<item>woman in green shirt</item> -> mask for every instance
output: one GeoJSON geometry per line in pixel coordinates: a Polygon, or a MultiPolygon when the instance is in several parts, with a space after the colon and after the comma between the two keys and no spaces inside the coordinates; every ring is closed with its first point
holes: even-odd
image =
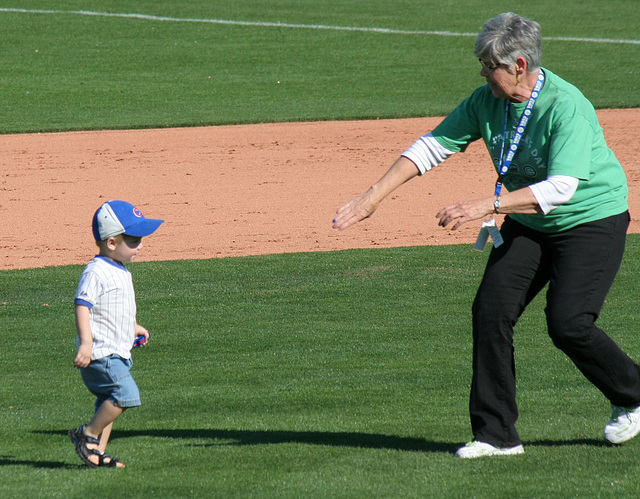
{"type": "Polygon", "coordinates": [[[476,40],[474,54],[479,58],[486,84],[475,91],[432,131],[415,142],[371,188],[338,209],[333,228],[342,230],[372,215],[379,203],[401,184],[428,171],[456,152],[463,152],[472,141],[483,139],[498,173],[494,196],[447,205],[436,216],[441,226],[456,229],[466,222],[483,219],[495,241],[473,305],[473,374],[470,399],[471,422],[474,439],[455,453],[460,458],[522,454],[524,450],[515,426],[518,416],[513,348],[513,327],[528,304],[548,284],[546,311],[548,331],[553,341],[612,404],[612,413],[603,435],[609,443],[620,444],[640,433],[640,368],[595,323],[622,260],[629,221],[626,178],[622,167],[606,143],[594,109],[578,89],[541,66],[542,44],[539,24],[510,12],[489,20],[476,40]],[[494,213],[507,214],[499,232],[491,226],[494,213]]]}

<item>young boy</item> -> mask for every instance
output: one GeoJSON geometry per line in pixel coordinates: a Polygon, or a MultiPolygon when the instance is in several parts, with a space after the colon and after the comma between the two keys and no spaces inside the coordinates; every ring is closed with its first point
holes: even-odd
{"type": "Polygon", "coordinates": [[[68,432],[80,459],[89,467],[126,467],[118,458],[109,456],[105,451],[112,429],[113,421],[127,409],[141,405],[138,388],[129,371],[132,364],[131,352],[136,336],[143,336],[142,344],[146,344],[150,333],[136,322],[136,305],[131,275],[123,264],[132,262],[142,247],[142,238],[155,232],[164,220],[146,219],[135,206],[123,201],[110,201],[103,204],[95,213],[92,224],[94,237],[100,253],[84,268],[75,296],[75,310],[78,335],[77,342],[78,351],[73,362],[75,367],[79,368],[85,385],[96,396],[95,413],[90,422],[68,432]]]}

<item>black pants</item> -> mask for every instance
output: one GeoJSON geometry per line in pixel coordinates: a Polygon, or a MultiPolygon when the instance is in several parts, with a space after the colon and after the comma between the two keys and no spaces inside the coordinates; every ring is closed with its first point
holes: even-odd
{"type": "Polygon", "coordinates": [[[505,244],[492,250],[473,307],[473,375],[470,400],[470,414],[474,439],[496,446],[507,447],[518,445],[521,441],[514,425],[518,417],[513,339],[513,328],[527,305],[549,282],[546,312],[548,332],[555,345],[567,355],[590,382],[598,388],[612,404],[627,407],[640,406],[640,369],[595,323],[622,260],[630,214],[626,213],[587,223],[564,232],[549,234],[531,230],[507,217],[501,229],[505,244]]]}

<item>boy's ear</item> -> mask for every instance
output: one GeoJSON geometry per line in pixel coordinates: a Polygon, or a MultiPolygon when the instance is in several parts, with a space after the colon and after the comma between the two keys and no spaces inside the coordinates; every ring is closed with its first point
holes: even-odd
{"type": "Polygon", "coordinates": [[[116,236],[111,236],[113,237],[109,237],[105,242],[106,246],[109,250],[113,251],[116,249],[117,245],[117,240],[116,236]]]}

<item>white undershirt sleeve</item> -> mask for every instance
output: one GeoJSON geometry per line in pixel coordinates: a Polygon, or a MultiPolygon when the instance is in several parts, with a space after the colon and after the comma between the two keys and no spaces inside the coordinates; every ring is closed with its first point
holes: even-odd
{"type": "Polygon", "coordinates": [[[421,175],[427,171],[441,163],[447,158],[455,153],[445,148],[433,137],[430,132],[419,139],[406,151],[402,155],[415,163],[421,175]]]}
{"type": "MultiPolygon", "coordinates": [[[[529,186],[533,193],[543,213],[547,214],[571,199],[576,191],[580,180],[574,177],[562,175],[551,175],[545,180],[529,186]]],[[[419,139],[401,155],[415,163],[421,175],[444,161],[456,152],[443,147],[434,137],[430,132],[419,139]]]]}
{"type": "Polygon", "coordinates": [[[561,205],[569,201],[575,193],[578,187],[579,179],[574,177],[562,175],[551,175],[546,180],[533,184],[529,186],[541,209],[544,215],[549,213],[561,205]]]}

